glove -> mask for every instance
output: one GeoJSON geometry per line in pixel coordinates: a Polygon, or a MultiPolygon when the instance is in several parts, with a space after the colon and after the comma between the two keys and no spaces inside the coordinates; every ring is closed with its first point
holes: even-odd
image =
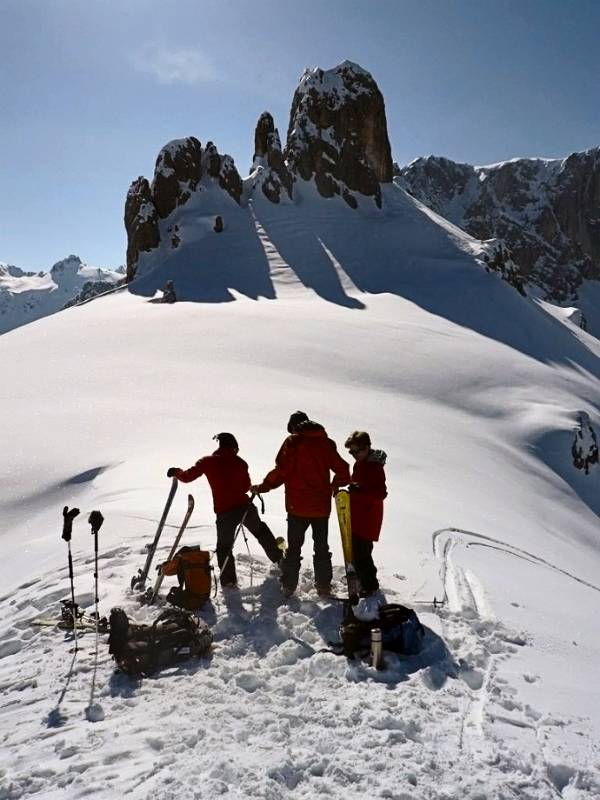
{"type": "Polygon", "coordinates": [[[170,478],[176,477],[176,473],[180,470],[176,467],[170,467],[167,471],[167,477],[170,478]]]}

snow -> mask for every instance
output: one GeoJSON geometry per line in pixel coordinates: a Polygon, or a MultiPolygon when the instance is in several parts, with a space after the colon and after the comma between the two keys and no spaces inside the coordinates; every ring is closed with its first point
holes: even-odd
{"type": "Polygon", "coordinates": [[[373,90],[364,85],[365,81],[373,85],[373,79],[369,72],[353,62],[346,60],[332,69],[324,70],[318,67],[305,69],[300,77],[296,93],[302,95],[313,93],[327,96],[329,109],[339,109],[349,98],[353,99],[358,95],[368,93],[373,90]]]}
{"type": "Polygon", "coordinates": [[[37,273],[25,272],[17,267],[10,266],[0,263],[0,334],[58,311],[77,296],[86,282],[103,282],[116,283],[123,280],[124,274],[122,268],[115,270],[93,267],[83,263],[77,256],[72,255],[54,264],[50,271],[37,273]]]}
{"type": "MultiPolygon", "coordinates": [[[[165,225],[179,224],[184,244],[165,259],[166,251],[143,255],[134,293],[113,294],[9,332],[0,341],[2,373],[0,450],[0,513],[3,549],[0,607],[0,798],[183,798],[329,798],[370,797],[438,800],[504,798],[591,800],[600,794],[600,713],[598,617],[600,610],[600,468],[578,471],[571,462],[574,428],[582,412],[600,430],[600,342],[536,299],[525,298],[480,265],[480,244],[394,187],[385,187],[383,208],[348,209],[340,198],[325,202],[299,180],[297,202],[276,207],[258,197],[242,209],[214,186],[193,196],[165,225]],[[104,639],[86,631],[76,655],[71,634],[32,625],[31,620],[53,614],[69,591],[66,547],[60,536],[63,505],[80,507],[72,541],[76,592],[80,604],[93,610],[93,541],[85,520],[93,508],[106,516],[100,536],[99,603],[102,614],[119,605],[138,620],[152,620],[158,609],[140,607],[128,584],[145,557],[168,491],[167,466],[187,466],[212,449],[214,432],[233,431],[256,481],[272,466],[290,412],[299,408],[322,423],[340,445],[352,429],[363,428],[388,455],[384,528],[374,553],[385,598],[415,607],[428,633],[420,656],[386,655],[384,671],[326,652],[338,635],[341,605],[315,596],[308,544],[297,597],[283,602],[276,574],[252,539],[236,549],[241,592],[218,593],[200,614],[212,627],[216,642],[210,657],[173,667],[138,683],[114,672],[104,639]],[[170,277],[186,303],[152,303],[156,289],[170,277]],[[216,236],[210,220],[222,212],[226,231],[216,236]]],[[[158,557],[168,552],[191,490],[197,504],[184,543],[215,547],[214,517],[208,488],[203,478],[177,493],[158,557]]],[[[265,518],[276,535],[285,533],[283,494],[267,493],[265,518]]],[[[341,548],[333,519],[330,524],[336,592],[343,592],[341,548]]]]}

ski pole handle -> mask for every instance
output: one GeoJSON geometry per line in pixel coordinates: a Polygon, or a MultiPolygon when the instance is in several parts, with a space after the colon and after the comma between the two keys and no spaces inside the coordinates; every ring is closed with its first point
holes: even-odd
{"type": "Polygon", "coordinates": [[[103,523],[104,518],[100,511],[94,510],[89,514],[88,522],[91,527],[91,532],[93,536],[98,533],[103,523]]]}
{"type": "Polygon", "coordinates": [[[72,508],[70,511],[67,505],[63,509],[63,517],[64,519],[63,524],[62,539],[68,543],[71,539],[72,535],[72,527],[74,518],[80,513],[79,508],[72,508]]]}

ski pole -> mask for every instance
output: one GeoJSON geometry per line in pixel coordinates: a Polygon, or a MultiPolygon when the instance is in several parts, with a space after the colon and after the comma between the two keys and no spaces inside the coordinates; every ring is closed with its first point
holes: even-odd
{"type": "Polygon", "coordinates": [[[71,609],[75,642],[75,653],[78,649],[77,624],[77,609],[75,601],[74,588],[74,578],[71,548],[72,527],[74,518],[81,512],[76,508],[69,509],[67,505],[63,509],[63,526],[62,539],[67,542],[68,550],[68,563],[71,593],[71,609]]]}
{"type": "Polygon", "coordinates": [[[104,519],[100,511],[94,510],[89,514],[88,522],[91,527],[91,533],[94,537],[95,565],[94,575],[95,583],[95,603],[96,625],[96,633],[98,629],[99,612],[98,607],[99,600],[98,593],[98,532],[103,523],[104,519]]]}
{"type": "Polygon", "coordinates": [[[244,525],[246,517],[253,503],[254,497],[256,496],[253,492],[242,517],[235,532],[231,547],[222,565],[219,568],[221,576],[222,575],[233,553],[234,546],[237,538],[244,525]]]}
{"type": "Polygon", "coordinates": [[[89,721],[98,721],[104,717],[102,710],[98,705],[94,703],[98,659],[99,641],[99,621],[98,562],[98,533],[103,523],[104,519],[100,511],[94,510],[89,515],[88,522],[91,527],[91,533],[94,537],[95,565],[94,571],[95,587],[95,649],[94,668],[92,678],[92,682],[89,705],[86,709],[86,716],[89,721]]]}

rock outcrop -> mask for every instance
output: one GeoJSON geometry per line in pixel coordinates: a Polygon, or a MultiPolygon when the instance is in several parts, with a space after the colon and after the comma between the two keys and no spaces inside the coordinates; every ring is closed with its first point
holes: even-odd
{"type": "Polygon", "coordinates": [[[577,298],[577,289],[583,279],[600,279],[600,147],[589,151],[574,154],[563,160],[519,159],[486,167],[474,167],[435,157],[421,158],[397,171],[397,181],[419,200],[475,237],[482,239],[497,237],[505,241],[519,267],[522,281],[536,284],[544,289],[547,299],[560,303],[577,298]]]}
{"type": "Polygon", "coordinates": [[[590,473],[590,468],[599,464],[599,454],[597,437],[588,414],[584,412],[580,412],[578,416],[578,425],[575,431],[575,438],[571,449],[574,466],[578,469],[584,471],[586,475],[590,473]]]}
{"type": "Polygon", "coordinates": [[[227,155],[221,155],[211,141],[203,149],[199,140],[192,136],[170,142],[162,148],[157,158],[152,184],[145,178],[141,176],[130,185],[126,201],[124,219],[128,239],[127,254],[127,280],[131,281],[136,272],[138,260],[142,252],[150,252],[159,246],[163,237],[171,249],[176,249],[181,242],[179,225],[175,222],[164,227],[161,238],[161,221],[170,217],[176,209],[185,205],[195,193],[201,191],[203,178],[212,179],[239,204],[243,189],[243,183],[232,158],[227,155]]]}
{"type": "Polygon", "coordinates": [[[324,197],[342,196],[351,207],[357,208],[356,193],[373,197],[379,208],[382,202],[380,183],[392,181],[392,162],[383,97],[371,75],[356,64],[346,61],[327,72],[319,68],[305,70],[293,98],[284,158],[292,174],[307,181],[313,179],[320,194],[324,197]]]}
{"type": "Polygon", "coordinates": [[[259,118],[255,131],[255,149],[252,169],[255,174],[254,185],[259,185],[267,199],[274,203],[279,203],[284,190],[290,199],[292,198],[293,179],[284,160],[279,133],[269,112],[263,112],[259,118]]]}
{"type": "Polygon", "coordinates": [[[177,206],[185,204],[197,187],[202,174],[202,150],[200,141],[194,136],[171,141],[161,149],[156,162],[152,187],[152,195],[154,204],[161,220],[167,218],[177,206]]]}
{"type": "Polygon", "coordinates": [[[134,276],[140,253],[144,251],[151,251],[160,244],[159,215],[153,201],[152,190],[146,178],[140,176],[131,184],[126,199],[124,219],[128,242],[126,262],[127,268],[127,281],[131,280],[134,276]]]}
{"type": "Polygon", "coordinates": [[[217,148],[210,140],[207,144],[202,157],[202,167],[208,176],[216,180],[221,188],[225,191],[239,204],[241,199],[243,188],[242,180],[238,172],[233,159],[228,155],[220,155],[217,148]]]}

